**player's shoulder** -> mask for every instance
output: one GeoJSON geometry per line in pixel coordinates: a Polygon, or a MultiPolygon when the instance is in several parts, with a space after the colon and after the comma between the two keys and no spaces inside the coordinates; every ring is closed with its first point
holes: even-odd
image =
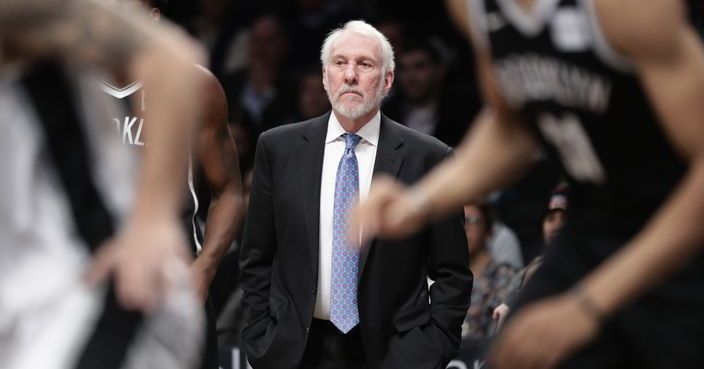
{"type": "Polygon", "coordinates": [[[222,85],[214,74],[207,68],[199,64],[194,64],[193,66],[204,82],[205,88],[212,91],[217,90],[222,91],[222,85]]]}
{"type": "Polygon", "coordinates": [[[676,33],[686,22],[686,8],[680,1],[664,0],[653,0],[644,2],[640,0],[622,0],[618,1],[604,0],[592,0],[599,24],[607,40],[618,50],[623,52],[628,56],[637,56],[641,54],[661,50],[663,45],[672,44],[672,38],[676,33]],[[622,14],[630,14],[623,18],[622,14]],[[652,27],[656,23],[659,27],[652,27]]]}
{"type": "Polygon", "coordinates": [[[662,0],[651,0],[644,2],[641,0],[622,0],[618,1],[604,0],[591,0],[595,9],[598,11],[601,17],[613,17],[621,20],[626,24],[636,24],[645,21],[652,26],[652,20],[670,17],[675,17],[681,14],[686,9],[682,1],[662,0]],[[628,12],[629,17],[622,17],[622,12],[628,12]]]}
{"type": "Polygon", "coordinates": [[[216,76],[211,71],[199,64],[193,64],[193,68],[200,78],[200,98],[203,105],[203,127],[214,129],[219,129],[225,126],[228,120],[228,100],[223,88],[216,76]]]}
{"type": "Polygon", "coordinates": [[[204,66],[200,64],[193,64],[193,66],[197,72],[198,73],[200,73],[201,77],[208,81],[211,81],[218,82],[217,78],[216,77],[209,69],[204,66]]]}

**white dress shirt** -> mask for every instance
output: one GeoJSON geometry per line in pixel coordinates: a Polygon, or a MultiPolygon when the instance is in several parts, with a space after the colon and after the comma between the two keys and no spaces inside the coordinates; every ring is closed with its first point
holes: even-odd
{"type": "MultiPolygon", "coordinates": [[[[341,137],[346,132],[337,119],[333,112],[328,122],[321,179],[320,202],[320,226],[319,264],[317,293],[314,316],[319,319],[329,320],[330,314],[330,300],[331,278],[333,233],[333,215],[335,184],[338,165],[343,155],[346,146],[345,139],[341,137]]],[[[355,134],[363,138],[354,150],[358,161],[360,198],[365,199],[368,194],[372,178],[379,137],[381,116],[379,112],[355,134]]]]}

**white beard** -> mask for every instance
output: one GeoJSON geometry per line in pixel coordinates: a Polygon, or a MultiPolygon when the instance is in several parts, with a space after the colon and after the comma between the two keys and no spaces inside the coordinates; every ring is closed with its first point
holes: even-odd
{"type": "Polygon", "coordinates": [[[339,101],[341,96],[335,97],[331,96],[327,82],[324,79],[324,87],[333,110],[345,117],[351,119],[357,119],[367,114],[376,108],[379,107],[384,96],[383,90],[384,86],[383,81],[380,81],[377,89],[373,97],[366,100],[363,103],[350,106],[346,106],[339,101]]]}

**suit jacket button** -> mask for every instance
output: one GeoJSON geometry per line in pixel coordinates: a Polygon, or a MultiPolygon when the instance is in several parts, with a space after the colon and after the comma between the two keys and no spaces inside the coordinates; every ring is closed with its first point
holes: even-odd
{"type": "Polygon", "coordinates": [[[316,294],[316,289],[314,286],[311,291],[312,291],[312,294],[316,294]]]}
{"type": "Polygon", "coordinates": [[[311,327],[307,327],[306,330],[306,334],[309,334],[310,328],[311,327]]]}

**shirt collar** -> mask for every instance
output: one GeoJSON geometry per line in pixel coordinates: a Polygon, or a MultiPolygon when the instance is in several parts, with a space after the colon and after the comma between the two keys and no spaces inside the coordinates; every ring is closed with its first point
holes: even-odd
{"type": "MultiPolygon", "coordinates": [[[[380,126],[381,116],[379,110],[370,121],[365,124],[356,134],[363,138],[361,139],[374,146],[378,146],[378,142],[380,133],[380,126]]],[[[341,125],[333,112],[331,112],[328,123],[328,127],[325,142],[326,144],[334,141],[346,132],[344,128],[341,125]]]]}

